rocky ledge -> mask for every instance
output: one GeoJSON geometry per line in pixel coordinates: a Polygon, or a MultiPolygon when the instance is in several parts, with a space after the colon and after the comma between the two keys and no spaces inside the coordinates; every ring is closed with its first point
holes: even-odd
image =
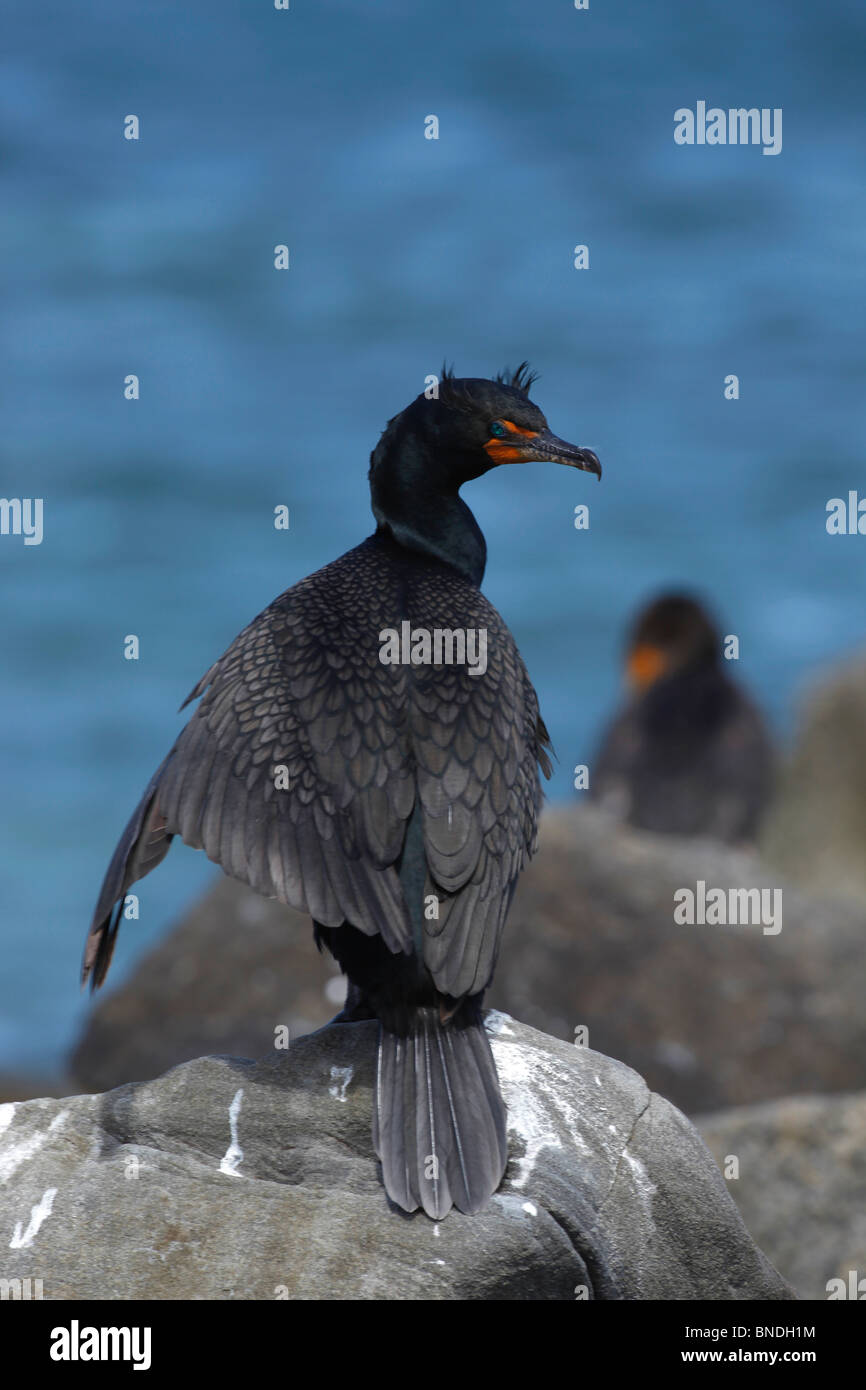
{"type": "Polygon", "coordinates": [[[492,1012],[487,1018],[508,1110],[510,1159],[503,1185],[483,1212],[433,1223],[422,1212],[408,1216],[390,1207],[380,1184],[369,1132],[376,1023],[332,1024],[261,1061],[209,1056],[182,1064],[156,1080],[126,1085],[104,1094],[0,1105],[0,1223],[4,1252],[0,1277],[41,1280],[45,1299],[647,1299],[778,1300],[795,1296],[749,1236],[716,1164],[691,1123],[628,1067],[599,1053],[567,1044],[492,1012]]]}

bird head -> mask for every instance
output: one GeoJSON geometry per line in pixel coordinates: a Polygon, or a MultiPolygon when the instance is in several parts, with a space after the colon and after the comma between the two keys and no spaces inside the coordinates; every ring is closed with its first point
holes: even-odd
{"type": "Polygon", "coordinates": [[[628,643],[626,662],[627,679],[632,688],[640,695],[660,681],[682,672],[710,666],[718,662],[719,632],[699,601],[685,594],[669,594],[656,599],[640,612],[632,627],[628,643]]]}
{"type": "Polygon", "coordinates": [[[410,469],[415,458],[423,457],[449,491],[503,464],[550,461],[602,476],[600,463],[593,450],[573,445],[553,434],[541,410],[530,400],[528,392],[535,378],[524,362],[516,371],[502,373],[496,379],[456,378],[445,368],[436,388],[419,396],[402,413],[391,420],[371,458],[371,481],[386,459],[399,455],[410,469]]]}

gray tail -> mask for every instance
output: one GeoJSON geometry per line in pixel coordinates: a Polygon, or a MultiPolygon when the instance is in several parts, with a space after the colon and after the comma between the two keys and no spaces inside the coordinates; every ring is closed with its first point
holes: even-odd
{"type": "Polygon", "coordinates": [[[506,1109],[500,1093],[495,1064],[480,1012],[470,1021],[441,1021],[437,1007],[417,1009],[410,1034],[403,1038],[381,1027],[379,1041],[372,1140],[382,1165],[384,1185],[391,1200],[408,1213],[421,1206],[434,1220],[445,1217],[453,1205],[466,1214],[479,1210],[498,1187],[507,1164],[506,1109]]]}

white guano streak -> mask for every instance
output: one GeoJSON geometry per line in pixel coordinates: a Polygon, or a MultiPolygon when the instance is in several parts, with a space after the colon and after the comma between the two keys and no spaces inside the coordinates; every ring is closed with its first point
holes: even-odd
{"type": "Polygon", "coordinates": [[[238,1139],[238,1120],[243,1094],[243,1088],[238,1088],[229,1107],[229,1116],[231,1143],[220,1163],[220,1171],[228,1176],[245,1177],[237,1170],[243,1159],[244,1155],[238,1139]]]}

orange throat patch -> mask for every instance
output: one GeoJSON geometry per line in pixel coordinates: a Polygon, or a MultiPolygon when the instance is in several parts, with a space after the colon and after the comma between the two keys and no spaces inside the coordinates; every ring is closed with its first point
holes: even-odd
{"type": "Polygon", "coordinates": [[[669,664],[667,656],[660,648],[650,644],[639,644],[629,652],[626,669],[629,682],[637,691],[644,691],[666,672],[669,664]]]}

